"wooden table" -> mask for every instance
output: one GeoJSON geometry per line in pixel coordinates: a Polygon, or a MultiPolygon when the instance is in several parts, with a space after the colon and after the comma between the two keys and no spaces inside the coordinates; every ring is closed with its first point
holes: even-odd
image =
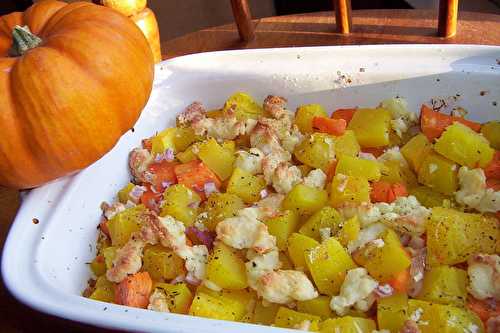
{"type": "MultiPolygon", "coordinates": [[[[166,59],[193,53],[232,49],[332,45],[407,43],[454,43],[500,45],[500,16],[496,15],[464,12],[460,13],[457,36],[451,39],[442,39],[435,37],[436,29],[436,13],[430,11],[412,10],[371,10],[371,11],[353,11],[353,33],[349,35],[335,34],[334,15],[329,12],[267,18],[253,21],[256,27],[256,39],[248,43],[241,42],[234,24],[207,29],[193,33],[162,43],[162,49],[166,59]]],[[[95,329],[69,322],[36,312],[19,303],[8,294],[4,287],[0,283],[0,332],[42,332],[95,331],[95,329]]],[[[18,191],[0,188],[0,247],[2,247],[10,224],[14,217],[20,203],[18,191]]]]}

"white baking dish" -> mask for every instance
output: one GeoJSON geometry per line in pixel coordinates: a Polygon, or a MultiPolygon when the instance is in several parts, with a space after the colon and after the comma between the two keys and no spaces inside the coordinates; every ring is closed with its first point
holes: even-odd
{"type": "Polygon", "coordinates": [[[443,100],[451,105],[460,105],[469,111],[471,119],[483,121],[500,118],[500,47],[445,45],[395,45],[391,46],[357,46],[250,50],[197,54],[166,61],[157,66],[154,90],[150,100],[133,131],[129,131],[112,151],[88,168],[73,176],[64,178],[34,190],[26,197],[11,229],[3,251],[2,272],[6,286],[20,301],[38,310],[72,320],[114,329],[154,332],[272,332],[274,328],[161,313],[103,303],[86,299],[80,296],[89,276],[87,263],[94,257],[96,229],[100,214],[99,205],[104,200],[111,201],[114,195],[128,180],[127,156],[132,147],[140,145],[141,139],[174,123],[175,115],[194,100],[202,101],[209,109],[219,106],[234,91],[247,91],[261,101],[267,94],[278,94],[288,98],[290,110],[303,103],[321,103],[330,110],[341,107],[364,106],[375,106],[383,99],[397,95],[407,98],[411,109],[418,111],[420,104],[434,98],[443,100]],[[33,225],[32,218],[37,218],[40,222],[33,225]]]}

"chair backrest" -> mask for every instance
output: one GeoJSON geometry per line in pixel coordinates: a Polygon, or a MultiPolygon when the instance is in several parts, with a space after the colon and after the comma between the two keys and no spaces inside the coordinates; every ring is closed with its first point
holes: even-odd
{"type": "MultiPolygon", "coordinates": [[[[440,0],[439,5],[438,26],[437,35],[441,37],[448,38],[453,37],[456,33],[458,10],[458,4],[459,0],[440,0]]],[[[255,37],[255,33],[251,15],[247,0],[231,0],[232,9],[241,39],[245,41],[250,41],[255,37]]],[[[352,31],[351,0],[333,0],[335,9],[336,23],[337,33],[348,34],[352,31]]]]}

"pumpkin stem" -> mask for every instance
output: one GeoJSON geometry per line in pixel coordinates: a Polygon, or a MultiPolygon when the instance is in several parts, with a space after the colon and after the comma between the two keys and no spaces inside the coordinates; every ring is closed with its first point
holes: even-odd
{"type": "Polygon", "coordinates": [[[31,32],[28,26],[21,26],[17,25],[13,28],[12,35],[13,43],[11,48],[9,51],[9,55],[13,57],[21,56],[22,55],[29,50],[38,46],[43,40],[31,32]]]}

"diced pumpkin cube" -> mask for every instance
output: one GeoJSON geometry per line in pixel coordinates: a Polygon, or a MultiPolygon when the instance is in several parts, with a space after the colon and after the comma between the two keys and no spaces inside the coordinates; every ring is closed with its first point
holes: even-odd
{"type": "Polygon", "coordinates": [[[237,321],[237,315],[235,310],[238,306],[238,302],[227,298],[217,297],[211,296],[205,293],[201,292],[197,292],[193,300],[189,310],[189,314],[195,316],[215,319],[224,320],[237,321]]]}
{"type": "Polygon", "coordinates": [[[409,194],[415,196],[419,202],[424,206],[428,208],[438,207],[445,205],[448,200],[449,203],[450,197],[435,191],[430,188],[426,186],[417,186],[419,187],[410,188],[409,194]]]}
{"type": "Polygon", "coordinates": [[[191,226],[193,223],[198,213],[198,206],[201,200],[200,196],[195,192],[181,184],[175,184],[166,189],[163,196],[164,197],[163,204],[160,215],[163,216],[169,215],[182,222],[187,226],[191,226]]]}
{"type": "Polygon", "coordinates": [[[263,114],[264,111],[262,107],[258,104],[255,101],[251,96],[245,93],[241,92],[237,92],[228,98],[224,105],[222,112],[226,112],[230,109],[233,108],[238,119],[245,119],[249,118],[256,119],[263,114]]]}
{"type": "Polygon", "coordinates": [[[369,181],[377,181],[381,178],[380,164],[376,161],[368,160],[350,156],[345,155],[338,158],[336,169],[336,173],[345,175],[349,176],[366,178],[369,181]]]}
{"type": "Polygon", "coordinates": [[[198,193],[203,200],[205,197],[205,188],[206,184],[213,183],[215,186],[216,190],[220,189],[221,183],[216,174],[209,169],[203,162],[197,160],[193,160],[193,161],[175,166],[174,171],[177,178],[179,184],[181,184],[194,191],[198,193]]]}
{"type": "Polygon", "coordinates": [[[417,298],[431,302],[460,306],[464,305],[467,295],[467,291],[466,287],[467,283],[467,272],[464,270],[447,266],[436,266],[438,267],[433,267],[425,273],[425,276],[422,289],[417,298]]]}
{"type": "Polygon", "coordinates": [[[360,150],[360,146],[356,138],[354,131],[350,130],[346,130],[344,134],[340,136],[335,137],[335,152],[337,156],[345,155],[354,157],[359,155],[360,150]]]}
{"type": "Polygon", "coordinates": [[[495,252],[495,248],[499,233],[499,228],[496,218],[492,217],[488,217],[480,214],[471,214],[465,213],[452,209],[440,207],[434,207],[426,226],[427,234],[427,263],[432,266],[441,265],[453,265],[467,261],[469,257],[476,253],[485,253],[490,254],[495,252]]]}
{"type": "Polygon", "coordinates": [[[294,266],[291,260],[285,252],[281,251],[279,253],[279,260],[281,264],[281,266],[280,268],[284,270],[293,270],[294,268],[294,266]]]}
{"type": "Polygon", "coordinates": [[[153,280],[157,281],[173,279],[184,272],[184,261],[172,251],[167,249],[160,245],[154,246],[147,246],[144,251],[143,258],[143,270],[148,272],[153,280]]]}
{"type": "Polygon", "coordinates": [[[260,176],[255,176],[248,172],[239,168],[235,168],[230,178],[228,183],[226,192],[229,193],[234,194],[241,198],[245,203],[252,203],[257,201],[261,199],[260,193],[266,186],[266,182],[264,178],[260,176]]]}
{"type": "Polygon", "coordinates": [[[130,191],[134,188],[135,185],[132,183],[128,183],[126,186],[121,189],[118,193],[118,198],[120,203],[126,204],[129,199],[129,195],[130,191]]]}
{"type": "Polygon", "coordinates": [[[196,140],[196,136],[192,128],[185,128],[177,127],[175,128],[168,128],[151,138],[152,147],[151,150],[153,154],[160,154],[164,152],[168,149],[172,149],[174,152],[178,152],[183,151],[196,140]]]}
{"type": "Polygon", "coordinates": [[[348,333],[373,332],[376,328],[376,324],[373,320],[364,318],[355,317],[347,316],[338,318],[328,319],[321,323],[320,328],[320,333],[328,333],[335,332],[348,333]]]}
{"type": "Polygon", "coordinates": [[[500,121],[492,121],[485,123],[481,128],[481,133],[489,142],[491,146],[492,147],[497,150],[500,150],[500,121]]]}
{"type": "Polygon", "coordinates": [[[291,210],[296,212],[302,216],[309,216],[313,214],[320,209],[326,205],[328,198],[327,191],[305,185],[300,183],[300,184],[295,185],[292,189],[286,196],[282,203],[282,209],[287,210],[291,210]]]}
{"type": "Polygon", "coordinates": [[[404,184],[408,187],[414,187],[418,185],[417,177],[409,167],[403,165],[397,160],[387,160],[380,164],[381,170],[381,176],[380,180],[385,181],[391,183],[399,183],[404,184]]]}
{"type": "Polygon", "coordinates": [[[402,246],[398,236],[391,228],[384,232],[382,238],[383,242],[382,246],[370,243],[353,254],[356,263],[365,267],[370,275],[380,282],[386,282],[396,277],[398,273],[404,271],[410,266],[411,262],[410,258],[402,246]]]}
{"type": "Polygon", "coordinates": [[[207,218],[203,221],[205,226],[210,230],[215,230],[216,225],[221,221],[227,218],[236,216],[238,211],[245,207],[243,200],[238,196],[234,194],[230,193],[223,193],[217,192],[211,194],[207,199],[204,205],[204,208],[207,213],[207,218]]]}
{"type": "Polygon", "coordinates": [[[143,217],[146,212],[146,208],[142,205],[139,205],[129,208],[124,211],[120,212],[112,217],[107,223],[108,228],[111,240],[113,246],[123,246],[129,239],[132,233],[139,231],[141,227],[143,217]]]}
{"type": "Polygon", "coordinates": [[[156,283],[154,287],[162,289],[165,293],[167,299],[169,311],[173,313],[183,314],[187,314],[190,306],[193,299],[193,295],[191,291],[185,283],[170,284],[166,283],[156,283]]]}
{"type": "Polygon", "coordinates": [[[228,141],[224,141],[221,146],[227,151],[233,154],[234,155],[236,151],[236,142],[232,140],[226,140],[228,141]]]}
{"type": "Polygon", "coordinates": [[[321,318],[318,316],[310,314],[298,312],[283,306],[279,308],[274,321],[274,326],[285,328],[294,328],[301,327],[299,326],[305,322],[303,321],[309,321],[308,331],[318,331],[321,318]]]}
{"type": "Polygon", "coordinates": [[[337,295],[344,280],[347,272],[349,270],[356,267],[356,265],[351,258],[344,247],[334,238],[329,238],[320,245],[306,252],[305,257],[307,266],[320,293],[328,295],[337,295]]]}
{"type": "Polygon", "coordinates": [[[231,305],[234,317],[236,321],[249,321],[252,314],[248,312],[253,312],[253,308],[252,304],[255,304],[257,296],[255,292],[244,289],[240,290],[226,290],[224,289],[218,292],[207,288],[203,286],[197,287],[197,294],[202,293],[229,303],[231,305]]]}
{"type": "Polygon", "coordinates": [[[297,301],[297,309],[299,312],[312,314],[313,315],[320,316],[322,320],[332,317],[333,313],[330,306],[331,297],[321,295],[313,299],[305,301],[297,301]]]}
{"type": "Polygon", "coordinates": [[[96,282],[95,289],[89,297],[91,299],[104,302],[113,303],[114,301],[115,296],[114,289],[114,284],[108,281],[105,276],[100,276],[97,280],[96,282]]]}
{"type": "Polygon", "coordinates": [[[111,246],[106,248],[102,251],[104,253],[103,254],[106,270],[112,268],[113,266],[113,262],[116,256],[117,251],[119,248],[120,247],[111,246]]]}
{"type": "Polygon", "coordinates": [[[198,145],[198,156],[203,163],[209,168],[223,181],[230,177],[232,173],[233,169],[233,165],[235,158],[234,153],[218,144],[215,139],[212,138],[198,145]]]}
{"type": "Polygon", "coordinates": [[[320,233],[320,229],[325,228],[331,228],[331,234],[336,233],[342,220],[342,218],[338,211],[334,207],[325,206],[315,213],[306,221],[299,230],[299,233],[315,239],[319,241],[321,240],[320,233]]]}
{"type": "Polygon", "coordinates": [[[330,186],[330,204],[334,207],[339,207],[345,204],[358,204],[370,202],[370,187],[366,178],[342,175],[344,174],[336,174],[333,179],[330,186]]]}
{"type": "Polygon", "coordinates": [[[316,104],[310,104],[306,105],[303,105],[297,108],[295,115],[295,119],[294,121],[297,126],[302,133],[313,133],[313,124],[312,124],[314,117],[328,117],[328,116],[325,110],[322,105],[316,104]]]}
{"type": "Polygon", "coordinates": [[[256,324],[266,325],[270,325],[274,323],[275,316],[281,305],[273,303],[268,303],[267,302],[265,306],[262,301],[258,301],[255,308],[252,322],[256,324]]]}
{"type": "Polygon", "coordinates": [[[360,231],[360,223],[358,218],[356,215],[346,221],[341,225],[341,229],[338,232],[338,233],[337,237],[340,243],[345,247],[347,246],[350,241],[353,241],[357,239],[360,231]]]}
{"type": "Polygon", "coordinates": [[[402,154],[409,164],[412,169],[416,172],[418,172],[424,158],[428,154],[432,151],[432,145],[424,134],[419,133],[408,141],[401,149],[402,154]]]}
{"type": "Polygon", "coordinates": [[[176,154],[176,158],[182,163],[187,163],[198,159],[198,156],[196,152],[198,152],[198,147],[199,143],[194,143],[185,150],[176,154]]]}
{"type": "Polygon", "coordinates": [[[333,160],[335,159],[335,137],[324,133],[314,133],[307,137],[300,143],[296,147],[294,151],[294,155],[300,162],[313,168],[318,168],[325,171],[333,160]]]}
{"type": "Polygon", "coordinates": [[[305,257],[306,251],[310,249],[314,248],[320,245],[319,242],[307,236],[297,233],[293,233],[289,238],[287,243],[289,256],[293,263],[296,269],[297,268],[307,269],[305,257]]]}
{"type": "Polygon", "coordinates": [[[381,108],[377,108],[375,109],[357,109],[348,125],[348,129],[353,130],[356,136],[358,143],[363,147],[381,147],[386,146],[390,143],[389,139],[391,115],[388,110],[381,108]]]}
{"type": "Polygon", "coordinates": [[[90,264],[90,268],[93,273],[96,277],[98,277],[105,274],[106,271],[106,267],[105,260],[103,255],[97,255],[90,264]]]}
{"type": "Polygon", "coordinates": [[[468,127],[460,123],[457,122],[452,125],[448,126],[445,131],[437,141],[434,147],[435,151],[447,158],[461,165],[467,166],[470,168],[474,168],[478,166],[483,168],[487,166],[492,159],[495,152],[490,146],[488,140],[468,127]]]}
{"type": "Polygon", "coordinates": [[[279,250],[283,250],[286,249],[287,241],[289,237],[297,228],[299,224],[299,217],[297,212],[289,210],[287,210],[278,215],[269,219],[263,222],[267,225],[270,234],[276,237],[276,243],[279,250]]]}
{"type": "Polygon", "coordinates": [[[424,159],[418,173],[418,181],[423,184],[442,194],[449,195],[453,194],[458,189],[458,179],[457,174],[458,166],[450,160],[434,152],[430,152],[424,159]]]}
{"type": "Polygon", "coordinates": [[[231,248],[221,242],[218,242],[208,259],[206,270],[207,279],[223,289],[243,289],[248,286],[245,265],[243,261],[235,254],[231,248]]]}
{"type": "Polygon", "coordinates": [[[388,297],[380,298],[377,302],[377,318],[379,329],[386,329],[393,333],[399,333],[404,324],[408,317],[408,298],[407,294],[403,293],[397,293],[388,297]]]}

